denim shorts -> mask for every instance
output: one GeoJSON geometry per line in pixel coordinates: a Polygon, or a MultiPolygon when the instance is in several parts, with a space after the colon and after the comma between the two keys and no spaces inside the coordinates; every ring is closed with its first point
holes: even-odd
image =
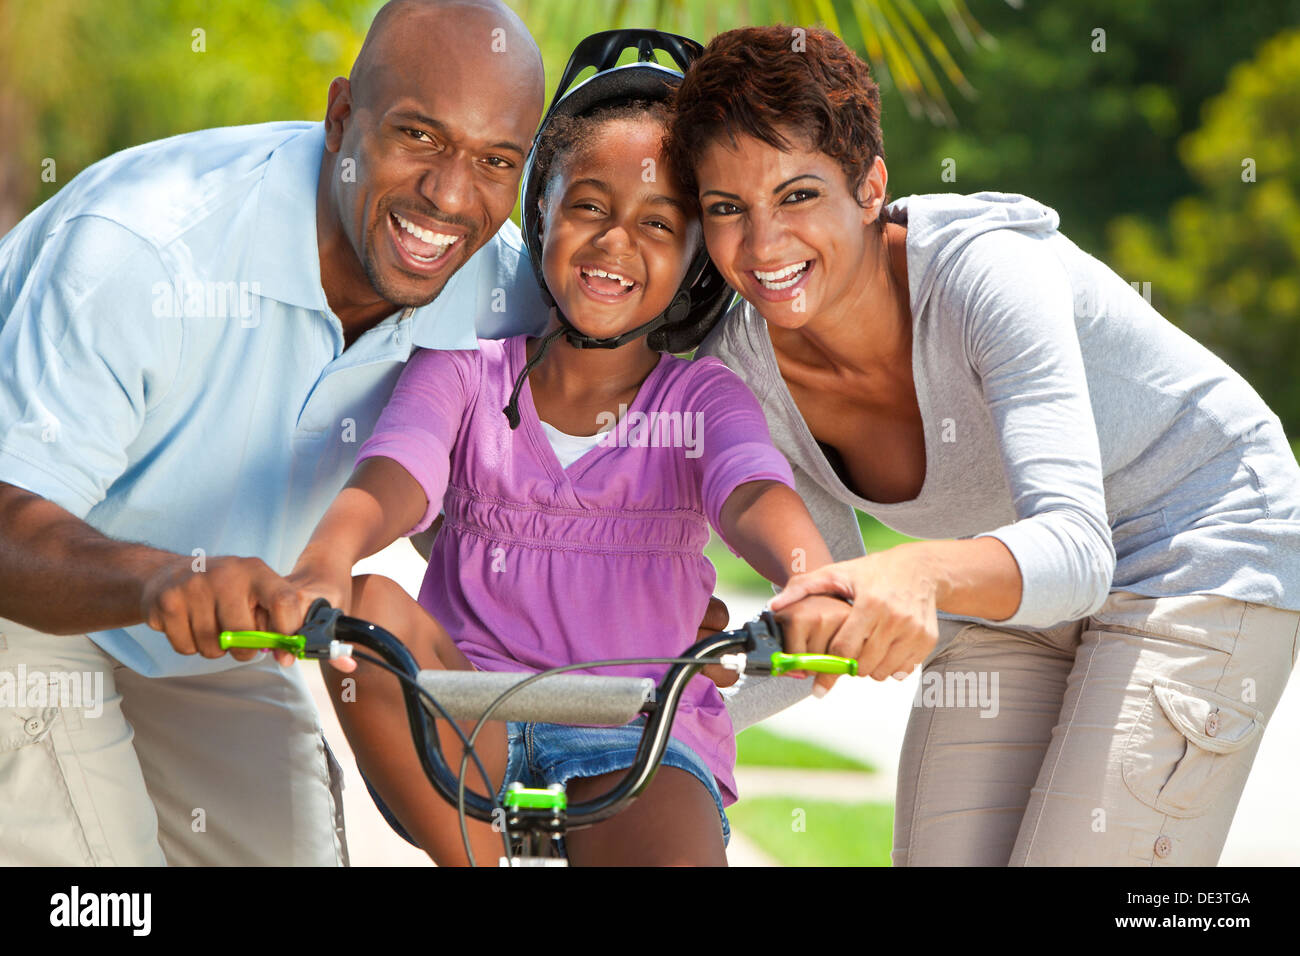
{"type": "MultiPolygon", "coordinates": [[[[508,753],[504,783],[497,797],[500,803],[510,782],[518,782],[527,787],[543,787],[553,784],[567,785],[572,778],[597,776],[630,767],[634,761],[644,724],[644,717],[639,717],[631,723],[616,727],[596,727],[513,721],[507,722],[508,753]]],[[[725,846],[729,843],[730,829],[720,793],[711,771],[695,751],[675,738],[670,738],[660,764],[692,773],[705,787],[714,800],[720,818],[725,846]]],[[[417,845],[391,813],[367,780],[366,786],[385,820],[408,842],[417,845]]]]}

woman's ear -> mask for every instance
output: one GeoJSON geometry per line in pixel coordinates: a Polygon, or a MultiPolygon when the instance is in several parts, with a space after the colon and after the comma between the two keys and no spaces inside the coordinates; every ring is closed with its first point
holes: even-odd
{"type": "Polygon", "coordinates": [[[862,209],[862,221],[864,225],[870,225],[878,219],[885,203],[888,175],[886,166],[882,157],[877,156],[858,190],[857,200],[862,209]]]}

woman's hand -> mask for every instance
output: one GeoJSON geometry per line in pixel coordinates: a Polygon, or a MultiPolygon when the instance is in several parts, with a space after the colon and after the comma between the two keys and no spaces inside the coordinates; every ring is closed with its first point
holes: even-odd
{"type": "MultiPolygon", "coordinates": [[[[936,644],[938,635],[936,578],[922,551],[902,545],[860,558],[827,565],[813,571],[791,577],[783,591],[772,600],[769,606],[783,624],[789,615],[793,626],[786,628],[786,649],[791,652],[825,653],[858,659],[859,673],[880,681],[892,676],[901,679],[922,663],[936,644]],[[812,595],[833,595],[850,600],[853,605],[831,598],[803,607],[812,595]]],[[[817,686],[830,688],[836,675],[818,675],[817,686]]]]}

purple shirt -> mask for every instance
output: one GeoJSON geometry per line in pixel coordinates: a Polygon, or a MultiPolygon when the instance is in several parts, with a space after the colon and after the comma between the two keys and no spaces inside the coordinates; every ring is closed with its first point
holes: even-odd
{"type": "MultiPolygon", "coordinates": [[[[378,455],[399,462],[425,489],[429,508],[411,534],[426,529],[442,508],[446,518],[435,542],[418,602],[442,624],[471,663],[487,671],[536,671],[588,660],[677,654],[693,643],[717,579],[703,552],[710,524],[721,534],[718,516],[729,494],[742,483],[767,479],[793,487],[792,469],[772,444],[758,401],[739,378],[714,358],[688,361],[664,354],[607,438],[564,470],[541,429],[528,383],[519,394],[520,426],[512,432],[502,411],[525,358],[523,335],[503,340],[480,340],[477,351],[421,350],[412,356],[358,461],[378,455]]],[[[715,776],[726,805],[735,801],[735,737],[721,696],[710,679],[697,675],[684,693],[671,734],[700,754],[715,776]]],[[[598,673],[661,678],[668,665],[592,668],[598,673]]]]}

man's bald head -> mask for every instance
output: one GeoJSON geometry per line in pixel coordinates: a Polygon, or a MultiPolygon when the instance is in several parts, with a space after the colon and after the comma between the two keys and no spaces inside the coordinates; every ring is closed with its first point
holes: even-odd
{"type": "Polygon", "coordinates": [[[483,55],[485,69],[510,69],[527,86],[536,86],[540,91],[544,85],[543,62],[540,50],[519,16],[500,0],[389,0],[374,17],[349,77],[354,101],[365,100],[376,86],[382,88],[384,75],[399,67],[402,56],[432,57],[449,45],[483,55]]]}
{"type": "Polygon", "coordinates": [[[348,79],[336,78],[330,88],[318,210],[323,210],[323,256],[337,260],[333,275],[322,280],[343,283],[331,300],[347,298],[397,305],[421,305],[434,299],[454,273],[503,226],[514,205],[520,176],[543,107],[544,81],[540,51],[517,15],[498,0],[392,0],[377,13],[348,79]]]}

